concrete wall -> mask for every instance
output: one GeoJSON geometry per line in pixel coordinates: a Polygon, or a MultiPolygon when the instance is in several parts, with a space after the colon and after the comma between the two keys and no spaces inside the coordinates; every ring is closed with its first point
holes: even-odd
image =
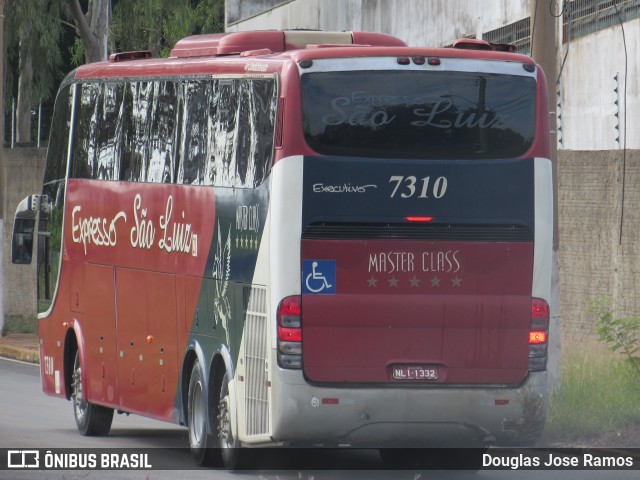
{"type": "Polygon", "coordinates": [[[262,0],[240,1],[227,0],[225,5],[226,9],[226,21],[228,24],[232,24],[240,22],[270,10],[285,3],[292,1],[293,0],[262,0]]]}
{"type": "Polygon", "coordinates": [[[264,8],[252,10],[252,14],[239,21],[235,12],[248,9],[249,5],[256,4],[255,0],[227,0],[227,31],[237,31],[267,29],[295,29],[300,28],[330,30],[351,30],[374,31],[394,35],[414,46],[440,46],[448,44],[460,37],[477,34],[500,27],[506,24],[529,16],[529,0],[320,0],[294,0],[286,3],[261,0],[264,8]]]}
{"type": "Polygon", "coordinates": [[[640,240],[637,235],[640,228],[640,151],[635,150],[625,153],[621,150],[606,151],[564,151],[559,153],[558,174],[561,303],[563,335],[569,341],[595,335],[595,317],[585,312],[588,302],[595,297],[606,296],[612,298],[612,306],[622,315],[640,315],[640,240]],[[623,195],[623,167],[625,170],[623,195]]]}
{"type": "MultiPolygon", "coordinates": [[[[331,30],[360,30],[386,33],[399,37],[412,46],[445,46],[462,37],[470,36],[480,37],[483,33],[529,17],[532,0],[291,0],[287,2],[276,0],[227,0],[227,12],[250,12],[251,15],[232,14],[233,21],[227,24],[227,31],[262,29],[290,29],[301,28],[331,30]]],[[[558,87],[562,118],[561,149],[574,150],[609,150],[623,147],[626,129],[626,148],[640,149],[640,57],[637,53],[640,49],[640,18],[624,22],[624,33],[619,24],[564,43],[557,51],[558,72],[562,71],[558,87]],[[613,76],[619,74],[620,110],[619,120],[615,116],[615,84],[613,76]],[[620,142],[616,142],[617,131],[614,126],[620,123],[620,142]]],[[[557,19],[557,36],[561,38],[563,17],[557,19]]]]}
{"type": "Polygon", "coordinates": [[[36,296],[35,281],[36,277],[35,262],[30,265],[12,265],[11,260],[11,240],[15,210],[19,202],[29,194],[41,192],[46,150],[33,148],[17,148],[15,149],[0,149],[0,167],[3,171],[1,177],[4,182],[0,189],[2,193],[2,218],[4,218],[4,238],[3,259],[4,269],[0,278],[4,295],[4,307],[6,315],[33,315],[36,311],[36,296]]]}
{"type": "Polygon", "coordinates": [[[640,18],[625,23],[624,37],[620,26],[613,27],[585,36],[573,41],[560,52],[562,57],[568,52],[559,87],[561,98],[563,148],[575,150],[604,150],[615,149],[623,146],[624,134],[624,124],[626,120],[627,148],[640,149],[640,57],[637,52],[640,48],[640,18]],[[616,97],[614,75],[619,75],[619,119],[615,118],[616,107],[614,103],[616,97]],[[616,143],[615,139],[618,133],[614,126],[620,124],[620,143],[616,143]],[[625,67],[627,71],[627,81],[625,93],[625,67]],[[624,113],[625,103],[626,92],[626,119],[624,113]],[[625,56],[624,38],[627,48],[625,56]]]}

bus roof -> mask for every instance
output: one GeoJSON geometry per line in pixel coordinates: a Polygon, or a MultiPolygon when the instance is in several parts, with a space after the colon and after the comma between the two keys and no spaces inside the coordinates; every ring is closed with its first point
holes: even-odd
{"type": "Polygon", "coordinates": [[[206,73],[228,74],[250,72],[274,73],[281,70],[283,62],[290,61],[296,62],[307,59],[365,57],[372,56],[475,58],[526,63],[533,63],[532,59],[525,55],[514,53],[512,46],[493,44],[480,40],[463,39],[456,42],[449,48],[408,47],[402,40],[387,34],[364,32],[334,32],[294,30],[290,31],[261,31],[239,32],[190,36],[178,41],[167,58],[151,58],[150,52],[145,51],[116,53],[111,55],[108,61],[84,65],[75,70],[75,79],[83,79],[146,76],[192,75],[206,73]],[[261,69],[247,68],[247,64],[255,66],[257,60],[261,62],[261,69]]]}

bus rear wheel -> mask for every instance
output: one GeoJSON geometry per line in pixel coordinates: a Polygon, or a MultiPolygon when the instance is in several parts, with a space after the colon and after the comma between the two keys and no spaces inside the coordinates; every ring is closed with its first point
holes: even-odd
{"type": "Polygon", "coordinates": [[[113,418],[114,409],[92,404],[87,401],[85,390],[82,380],[82,373],[80,361],[79,352],[76,351],[72,376],[72,392],[71,396],[76,424],[80,433],[85,436],[104,436],[108,434],[110,430],[113,418]]]}
{"type": "Polygon", "coordinates": [[[208,433],[207,423],[208,409],[204,387],[203,376],[198,362],[196,361],[193,366],[189,383],[187,408],[189,440],[192,455],[197,465],[204,466],[214,465],[219,463],[219,452],[216,447],[214,437],[208,433]]]}
{"type": "Polygon", "coordinates": [[[231,398],[229,392],[229,374],[225,371],[220,383],[218,399],[218,405],[216,411],[216,425],[219,447],[224,467],[230,471],[239,470],[246,467],[250,461],[249,452],[245,449],[241,448],[240,443],[233,435],[231,427],[232,418],[230,412],[230,406],[231,398]]]}

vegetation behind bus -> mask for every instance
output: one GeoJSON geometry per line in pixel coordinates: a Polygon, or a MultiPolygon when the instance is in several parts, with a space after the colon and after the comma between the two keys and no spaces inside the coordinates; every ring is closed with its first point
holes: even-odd
{"type": "MultiPolygon", "coordinates": [[[[150,50],[157,55],[167,56],[170,48],[178,39],[193,34],[224,32],[224,0],[105,0],[93,2],[100,11],[97,15],[103,21],[88,23],[80,6],[87,3],[76,0],[5,0],[4,44],[5,63],[8,67],[5,78],[4,111],[10,114],[12,102],[18,99],[17,112],[17,143],[30,142],[36,130],[30,125],[33,119],[31,112],[41,104],[44,112],[52,112],[55,89],[66,73],[76,66],[86,62],[106,59],[107,50],[112,51],[150,50]],[[77,9],[70,8],[75,4],[77,9]]],[[[11,127],[11,122],[5,120],[5,130],[11,127]]],[[[52,118],[45,113],[45,124],[52,118]]],[[[11,134],[5,134],[5,139],[9,139],[11,134]]]]}

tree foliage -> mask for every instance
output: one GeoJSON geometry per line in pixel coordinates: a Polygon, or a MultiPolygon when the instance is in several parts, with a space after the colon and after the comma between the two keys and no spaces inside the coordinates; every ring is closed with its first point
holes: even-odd
{"type": "Polygon", "coordinates": [[[599,340],[607,344],[610,350],[617,353],[622,354],[634,369],[636,373],[640,376],[640,316],[624,317],[618,317],[617,312],[610,307],[610,300],[606,297],[601,297],[590,300],[587,311],[597,314],[597,332],[599,340]]]}
{"type": "Polygon", "coordinates": [[[61,34],[61,2],[46,0],[5,0],[4,44],[5,48],[5,97],[10,101],[17,96],[19,79],[23,67],[31,62],[33,72],[30,79],[24,79],[23,87],[28,98],[37,103],[40,99],[45,100],[52,97],[57,84],[62,63],[62,57],[58,44],[61,34]]]}
{"type": "Polygon", "coordinates": [[[167,56],[170,50],[179,39],[192,34],[220,32],[224,30],[224,0],[119,0],[114,7],[114,20],[112,28],[112,43],[117,51],[149,50],[156,56],[167,56]]]}
{"type": "Polygon", "coordinates": [[[18,142],[30,141],[32,106],[51,100],[62,75],[73,66],[107,59],[108,51],[150,50],[156,55],[166,56],[178,39],[192,34],[222,32],[224,28],[224,0],[5,0],[4,44],[5,48],[5,105],[11,105],[12,100],[17,98],[18,142]],[[60,45],[64,28],[71,28],[76,34],[75,42],[70,45],[60,45]],[[72,65],[63,65],[65,49],[69,50],[72,65]]]}
{"type": "Polygon", "coordinates": [[[224,32],[225,26],[225,7],[224,0],[199,0],[195,8],[198,21],[197,24],[197,29],[194,33],[202,34],[211,33],[217,33],[224,32]]]}

